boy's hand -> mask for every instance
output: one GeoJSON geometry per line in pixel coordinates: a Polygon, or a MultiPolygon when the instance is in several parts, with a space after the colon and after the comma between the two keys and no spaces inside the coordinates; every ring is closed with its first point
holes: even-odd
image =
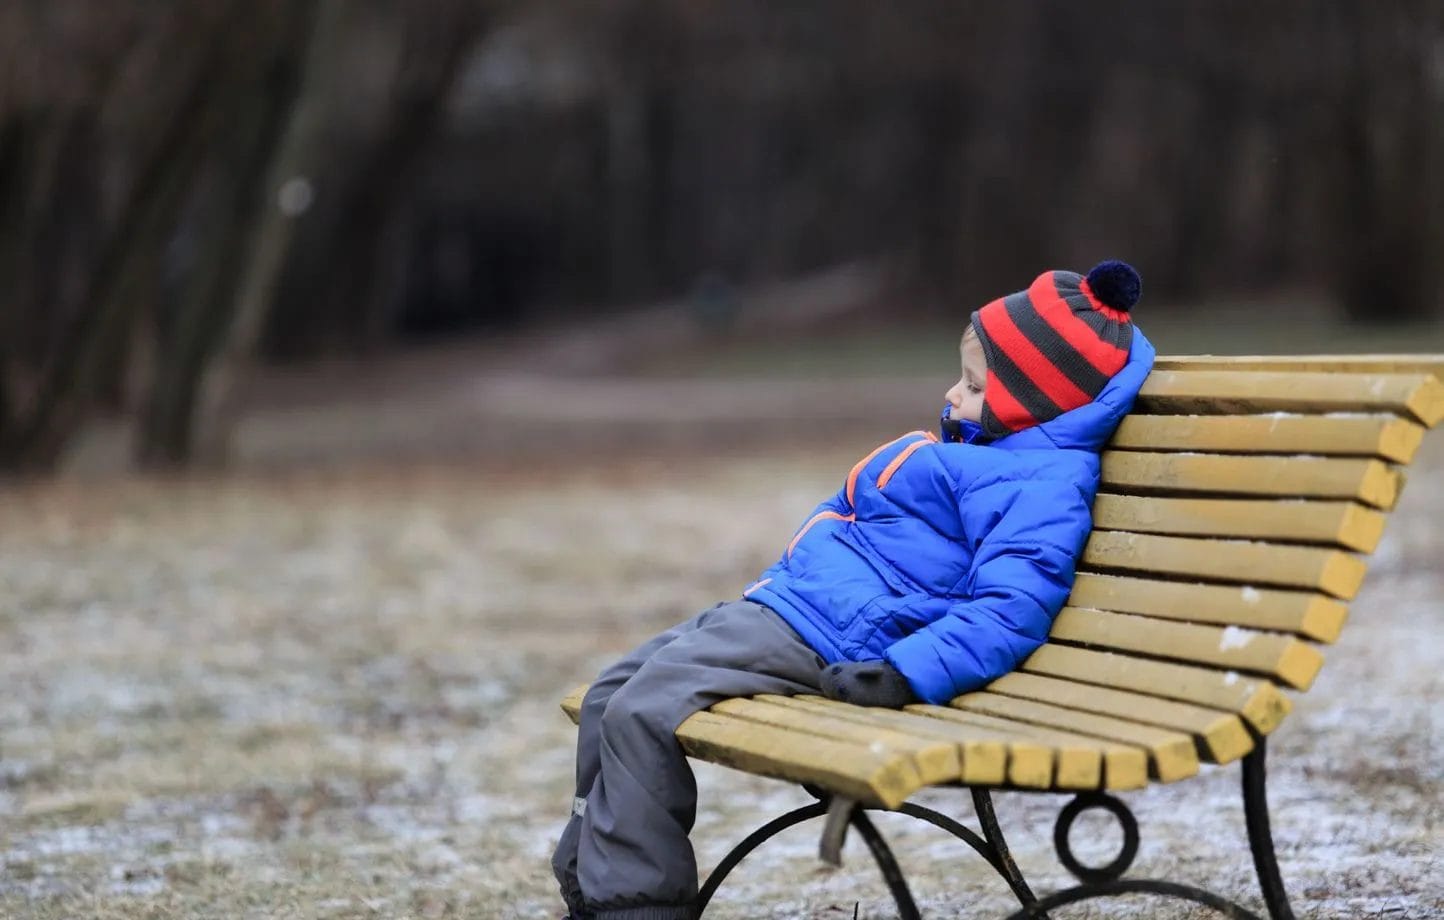
{"type": "Polygon", "coordinates": [[[903,675],[884,659],[838,663],[824,668],[821,677],[821,690],[827,698],[864,706],[898,708],[918,701],[903,675]]]}

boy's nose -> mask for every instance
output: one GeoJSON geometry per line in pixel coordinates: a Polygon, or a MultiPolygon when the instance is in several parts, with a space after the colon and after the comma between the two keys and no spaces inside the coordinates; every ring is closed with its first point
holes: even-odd
{"type": "Polygon", "coordinates": [[[956,384],[948,390],[945,395],[945,400],[955,408],[960,408],[962,401],[960,387],[956,384]]]}

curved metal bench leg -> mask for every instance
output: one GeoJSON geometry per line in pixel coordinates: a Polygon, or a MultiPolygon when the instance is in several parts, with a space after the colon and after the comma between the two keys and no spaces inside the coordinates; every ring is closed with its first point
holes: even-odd
{"type": "MultiPolygon", "coordinates": [[[[827,798],[794,810],[767,823],[749,835],[728,853],[709,876],[694,902],[694,917],[700,917],[721,883],[750,852],[781,831],[807,820],[828,814],[832,802],[827,798]]],[[[861,807],[849,807],[846,820],[855,827],[863,838],[877,864],[898,908],[901,920],[921,920],[921,916],[897,861],[891,849],[861,807]]]]}
{"type": "MultiPolygon", "coordinates": [[[[1084,883],[1039,900],[1032,892],[1008,849],[987,789],[970,790],[983,834],[982,838],[961,824],[932,810],[909,804],[889,810],[923,819],[961,839],[985,858],[1008,883],[1022,905],[1013,918],[1046,918],[1045,910],[1085,900],[1131,893],[1148,893],[1193,901],[1235,918],[1256,918],[1251,911],[1202,888],[1161,880],[1121,878],[1137,846],[1126,843],[1130,833],[1125,829],[1125,852],[1111,869],[1083,871],[1084,883]]],[[[1266,738],[1255,734],[1255,748],[1242,760],[1242,788],[1246,826],[1260,887],[1271,920],[1295,920],[1282,880],[1272,840],[1266,793],[1266,738]]],[[[731,870],[756,847],[788,827],[829,813],[833,800],[822,797],[818,802],[797,809],[764,825],[737,845],[712,872],[695,901],[698,917],[731,870]]],[[[861,807],[848,802],[838,802],[847,807],[847,824],[855,826],[863,837],[897,905],[902,920],[920,920],[920,915],[894,854],[861,807]]],[[[1064,813],[1113,801],[1110,810],[1126,812],[1127,808],[1108,795],[1079,796],[1064,813]]],[[[1080,873],[1066,846],[1066,827],[1060,820],[1060,829],[1055,829],[1055,844],[1071,872],[1080,873]]],[[[1128,822],[1136,839],[1136,825],[1127,814],[1128,822]]],[[[840,850],[841,827],[836,841],[840,850]]]]}
{"type": "Polygon", "coordinates": [[[1034,920],[1045,915],[1044,910],[1083,901],[1127,894],[1155,894],[1193,902],[1214,909],[1230,920],[1259,920],[1258,916],[1244,908],[1206,890],[1174,882],[1150,879],[1118,879],[1108,882],[1090,883],[1056,892],[1010,916],[1007,920],[1034,920]]]}
{"type": "MultiPolygon", "coordinates": [[[[1011,858],[1004,859],[1002,855],[1008,853],[1005,843],[1001,848],[953,819],[930,809],[909,803],[895,809],[900,813],[925,821],[951,834],[966,843],[988,862],[1008,884],[1025,909],[1037,901],[1011,858]]],[[[993,840],[1002,842],[1001,832],[994,817],[992,821],[995,833],[993,840]]],[[[991,804],[989,800],[986,811],[992,817],[991,804]]],[[[980,809],[980,823],[984,811],[980,809]]]]}
{"type": "Polygon", "coordinates": [[[989,843],[976,832],[957,821],[934,810],[911,803],[906,803],[894,810],[898,813],[927,822],[951,834],[971,847],[995,869],[1001,873],[998,858],[989,843]]]}
{"type": "Polygon", "coordinates": [[[722,882],[728,875],[750,852],[775,835],[792,826],[826,814],[829,803],[826,799],[798,808],[771,821],[754,831],[729,852],[711,873],[696,898],[694,915],[699,917],[722,882]]]}
{"type": "Polygon", "coordinates": [[[1255,735],[1255,748],[1242,761],[1242,790],[1247,831],[1262,894],[1271,918],[1275,920],[1293,920],[1294,916],[1280,874],[1272,841],[1267,801],[1265,772],[1266,742],[1263,736],[1255,735]]]}
{"type": "Polygon", "coordinates": [[[898,864],[890,848],[861,808],[855,808],[852,813],[851,821],[865,841],[877,864],[898,908],[900,920],[921,920],[921,916],[898,864]]]}
{"type": "Polygon", "coordinates": [[[1126,879],[1122,877],[1129,869],[1137,853],[1139,840],[1138,825],[1131,812],[1121,800],[1105,793],[1080,793],[1061,810],[1054,831],[1054,843],[1060,862],[1082,883],[1028,904],[1011,916],[1010,920],[1041,917],[1045,910],[1083,901],[1136,893],[1144,893],[1191,901],[1214,909],[1234,920],[1259,920],[1257,915],[1219,895],[1199,887],[1158,879],[1126,879]],[[1105,866],[1089,866],[1082,863],[1073,852],[1070,839],[1071,830],[1078,815],[1092,809],[1102,809],[1112,814],[1118,822],[1123,833],[1123,843],[1117,856],[1105,866]]]}
{"type": "MultiPolygon", "coordinates": [[[[996,818],[988,790],[975,788],[971,790],[974,804],[985,839],[992,848],[997,857],[994,867],[1005,879],[1024,908],[1029,908],[1038,901],[1028,885],[1012,856],[996,818]]],[[[1032,916],[1047,917],[1043,913],[1032,916]]]]}

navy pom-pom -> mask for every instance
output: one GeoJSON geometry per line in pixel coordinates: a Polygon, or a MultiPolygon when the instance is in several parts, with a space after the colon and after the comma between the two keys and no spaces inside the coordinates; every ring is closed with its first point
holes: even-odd
{"type": "Polygon", "coordinates": [[[1127,312],[1137,303],[1141,293],[1141,279],[1137,272],[1126,263],[1116,260],[1109,260],[1100,263],[1092,268],[1087,275],[1088,285],[1095,297],[1104,304],[1117,310],[1127,312]]]}

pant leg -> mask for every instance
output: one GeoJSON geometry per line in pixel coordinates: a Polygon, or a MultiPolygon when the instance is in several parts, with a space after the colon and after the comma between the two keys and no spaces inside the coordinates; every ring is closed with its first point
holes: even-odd
{"type": "Polygon", "coordinates": [[[705,612],[648,640],[621,659],[601,671],[584,696],[579,715],[575,796],[583,799],[591,787],[599,769],[600,730],[602,714],[615,691],[631,678],[656,651],[683,635],[696,629],[705,612]]]}
{"type": "Polygon", "coordinates": [[[696,787],[693,775],[673,732],[688,716],[724,698],[764,693],[793,694],[818,691],[822,660],[784,621],[767,607],[748,601],[735,601],[702,614],[695,628],[656,650],[612,696],[602,712],[598,776],[585,798],[578,843],[578,875],[587,908],[601,920],[665,920],[688,917],[698,886],[695,858],[688,837],[695,818],[696,787]]]}
{"type": "MultiPolygon", "coordinates": [[[[648,640],[618,661],[603,669],[587,690],[579,713],[574,802],[583,801],[590,790],[600,769],[600,735],[603,712],[615,691],[631,678],[648,658],[659,649],[697,627],[701,614],[648,640]]],[[[552,867],[564,900],[574,915],[580,915],[582,908],[582,893],[577,877],[577,848],[581,827],[579,809],[576,805],[562,833],[552,858],[552,867]]]]}

